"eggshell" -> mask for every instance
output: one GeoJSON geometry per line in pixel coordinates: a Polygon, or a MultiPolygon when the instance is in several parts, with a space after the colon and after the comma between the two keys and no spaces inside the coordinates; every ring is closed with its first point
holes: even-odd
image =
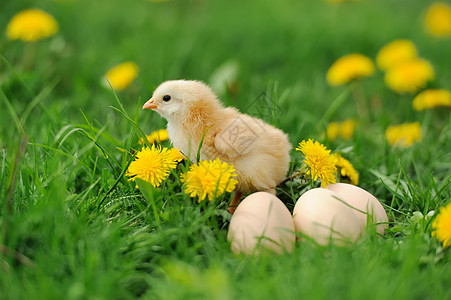
{"type": "Polygon", "coordinates": [[[357,218],[364,228],[368,225],[367,223],[368,219],[372,224],[379,223],[376,228],[377,232],[383,234],[385,229],[387,228],[388,217],[382,205],[372,194],[361,188],[353,185],[342,183],[328,184],[327,189],[340,195],[348,204],[354,208],[353,211],[357,218]]]}
{"type": "Polygon", "coordinates": [[[296,238],[294,231],[294,226],[291,214],[282,201],[272,194],[265,192],[257,192],[246,197],[237,207],[231,219],[228,234],[228,239],[231,243],[231,248],[233,253],[251,253],[262,249],[258,247],[269,249],[278,253],[285,251],[291,252],[296,238]]]}
{"type": "Polygon", "coordinates": [[[349,242],[355,242],[359,237],[362,231],[362,227],[356,217],[351,208],[346,205],[341,197],[335,192],[322,188],[316,188],[308,191],[301,196],[296,203],[293,212],[296,232],[300,232],[308,236],[321,245],[326,245],[331,241],[339,245],[343,245],[349,242]]]}

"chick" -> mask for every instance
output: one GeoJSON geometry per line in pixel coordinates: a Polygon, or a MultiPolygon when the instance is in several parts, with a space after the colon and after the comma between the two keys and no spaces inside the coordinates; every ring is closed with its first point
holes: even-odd
{"type": "Polygon", "coordinates": [[[204,132],[205,136],[200,153],[201,160],[208,160],[218,158],[234,166],[238,181],[234,197],[229,206],[229,210],[232,214],[243,194],[252,193],[258,191],[266,191],[275,194],[275,188],[285,177],[289,167],[291,146],[285,133],[259,119],[240,113],[237,109],[230,107],[224,107],[210,88],[200,81],[175,80],[164,82],[155,90],[151,98],[144,104],[143,109],[152,109],[166,119],[169,138],[173,145],[192,161],[196,161],[197,152],[204,132]]]}

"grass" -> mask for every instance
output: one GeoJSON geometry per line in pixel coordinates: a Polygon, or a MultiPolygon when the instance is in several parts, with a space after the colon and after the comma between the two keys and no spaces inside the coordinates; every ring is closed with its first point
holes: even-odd
{"type": "MultiPolygon", "coordinates": [[[[0,110],[0,291],[1,299],[127,299],[141,296],[152,299],[280,299],[284,298],[335,299],[451,299],[451,254],[430,236],[432,219],[423,216],[450,202],[451,122],[449,108],[418,112],[411,108],[412,96],[395,94],[384,85],[381,71],[353,86],[331,88],[325,80],[325,73],[334,60],[343,55],[356,52],[373,58],[384,44],[398,38],[408,38],[417,45],[420,56],[431,61],[437,77],[429,86],[451,89],[450,39],[433,39],[423,28],[422,19],[430,1],[365,1],[335,5],[319,1],[172,1],[159,3],[144,1],[39,1],[32,4],[54,15],[60,26],[59,34],[35,44],[32,51],[21,41],[9,41],[4,34],[0,39],[0,103],[4,109],[0,110]],[[210,81],[210,76],[224,63],[230,61],[238,65],[236,92],[219,95],[225,103],[244,110],[264,92],[277,106],[277,111],[266,116],[266,120],[287,132],[293,145],[307,138],[318,139],[334,151],[342,151],[360,173],[360,186],[372,193],[384,204],[390,220],[389,231],[380,239],[372,232],[350,247],[318,246],[311,242],[299,242],[292,253],[245,257],[232,254],[226,238],[229,218],[224,200],[199,204],[181,191],[179,178],[173,173],[153,195],[153,203],[122,176],[141,135],[166,126],[157,114],[140,110],[160,82],[167,79],[183,78],[210,81]],[[109,67],[126,60],[135,61],[140,69],[139,77],[125,90],[116,94],[101,84],[101,78],[109,67]],[[391,148],[383,138],[387,125],[414,121],[421,122],[423,139],[407,149],[391,148]],[[352,140],[326,141],[321,136],[328,122],[356,118],[360,124],[352,140]],[[364,99],[370,108],[368,115],[361,115],[355,108],[354,97],[364,99]],[[23,65],[27,55],[33,55],[31,66],[23,65]]],[[[0,28],[4,28],[15,13],[30,6],[27,1],[5,1],[0,6],[0,28]]],[[[277,193],[291,211],[301,191],[284,185],[277,193]]],[[[292,151],[292,170],[299,166],[300,156],[292,151]]]]}

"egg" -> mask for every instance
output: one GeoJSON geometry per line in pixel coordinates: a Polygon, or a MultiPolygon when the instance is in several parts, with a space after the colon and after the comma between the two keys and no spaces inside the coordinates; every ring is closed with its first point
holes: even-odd
{"type": "Polygon", "coordinates": [[[290,252],[292,251],[296,238],[294,231],[294,226],[291,214],[282,201],[272,194],[265,192],[256,192],[246,197],[237,207],[231,219],[228,234],[228,240],[231,244],[231,250],[235,253],[245,253],[249,254],[263,249],[268,249],[277,253],[281,253],[285,251],[290,252]]]}
{"type": "Polygon", "coordinates": [[[362,226],[353,212],[351,208],[347,206],[342,198],[336,193],[330,190],[323,188],[315,188],[306,192],[300,196],[295,205],[293,212],[293,219],[295,226],[295,230],[311,238],[321,245],[327,245],[331,241],[338,245],[344,245],[350,242],[355,242],[359,237],[362,231],[362,226]]]}
{"type": "Polygon", "coordinates": [[[353,185],[342,183],[335,183],[327,186],[327,189],[336,193],[342,197],[350,206],[354,208],[353,211],[357,218],[364,228],[368,227],[367,221],[369,220],[371,224],[377,224],[376,229],[378,233],[383,234],[385,229],[387,228],[388,217],[382,205],[372,194],[361,188],[353,185]]]}

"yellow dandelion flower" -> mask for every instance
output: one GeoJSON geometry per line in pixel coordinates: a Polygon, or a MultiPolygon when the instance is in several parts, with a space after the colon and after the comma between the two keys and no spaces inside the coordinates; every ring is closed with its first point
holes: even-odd
{"type": "Polygon", "coordinates": [[[136,177],[151,183],[155,187],[160,186],[161,182],[166,179],[170,171],[171,170],[176,168],[177,164],[173,151],[166,148],[156,147],[153,144],[151,148],[147,147],[142,148],[142,150],[138,152],[134,161],[130,164],[125,176],[129,176],[131,181],[134,181],[136,177]]]}
{"type": "MultiPolygon", "coordinates": [[[[152,144],[156,142],[162,142],[168,140],[168,131],[165,129],[158,129],[160,130],[153,131],[150,135],[146,135],[146,137],[149,143],[152,144]]],[[[142,138],[140,140],[140,141],[141,144],[145,143],[144,142],[142,138]]]]}
{"type": "Polygon", "coordinates": [[[341,137],[348,140],[352,138],[354,133],[355,128],[357,123],[355,120],[349,119],[342,122],[333,122],[329,123],[326,129],[326,133],[328,138],[330,141],[334,141],[336,138],[341,137]]]}
{"type": "Polygon", "coordinates": [[[169,156],[171,161],[172,160],[178,162],[179,162],[186,158],[185,157],[179,150],[175,148],[171,148],[170,151],[169,156]]]}
{"type": "Polygon", "coordinates": [[[451,5],[442,2],[438,2],[431,5],[429,9],[426,14],[425,23],[426,27],[433,36],[440,37],[445,37],[451,35],[451,5]]]}
{"type": "Polygon", "coordinates": [[[13,40],[18,39],[29,42],[37,41],[37,40],[49,37],[55,34],[58,30],[58,25],[55,19],[49,14],[39,9],[28,9],[20,12],[13,17],[10,21],[7,26],[6,33],[9,39],[13,40]]]}
{"type": "Polygon", "coordinates": [[[332,156],[335,162],[335,165],[339,171],[338,173],[346,180],[350,183],[354,185],[358,185],[359,179],[359,175],[358,173],[350,162],[339,154],[335,152],[332,156]]]}
{"type": "Polygon", "coordinates": [[[105,76],[107,80],[111,85],[114,90],[121,91],[128,87],[135,79],[138,75],[139,70],[136,64],[130,61],[128,61],[115,66],[108,70],[105,76]]]}
{"type": "Polygon", "coordinates": [[[421,59],[412,59],[398,64],[388,70],[385,75],[385,83],[393,90],[399,93],[415,93],[420,89],[426,86],[427,82],[434,79],[434,71],[432,65],[428,61],[421,59]]]}
{"type": "Polygon", "coordinates": [[[326,129],[326,133],[327,137],[330,141],[334,141],[335,139],[339,137],[340,133],[340,123],[338,122],[333,122],[329,123],[326,129]]]}
{"type": "Polygon", "coordinates": [[[185,189],[185,193],[190,195],[190,197],[198,197],[199,202],[203,201],[206,197],[211,201],[225,192],[232,192],[235,188],[237,183],[236,174],[234,167],[225,162],[222,162],[218,157],[215,161],[201,161],[197,164],[192,165],[187,173],[181,175],[181,180],[184,184],[185,189]]]}
{"type": "Polygon", "coordinates": [[[417,57],[417,51],[415,46],[412,42],[408,40],[404,40],[400,39],[401,40],[396,40],[389,43],[382,48],[378,53],[376,59],[377,64],[381,70],[386,70],[404,61],[413,59],[417,57]]]}
{"type": "Polygon", "coordinates": [[[374,65],[370,58],[360,54],[350,54],[345,56],[341,57],[335,61],[329,69],[327,73],[326,78],[329,84],[333,86],[341,85],[349,82],[356,79],[369,76],[373,74],[375,70],[374,65]]]}
{"type": "Polygon", "coordinates": [[[316,141],[310,139],[307,141],[303,140],[295,150],[300,151],[304,154],[304,162],[309,168],[307,174],[311,176],[312,179],[316,181],[319,178],[321,181],[321,186],[325,187],[329,184],[337,182],[335,177],[336,171],[335,162],[328,149],[323,145],[316,141]]]}
{"type": "Polygon", "coordinates": [[[405,147],[403,148],[410,147],[414,143],[421,140],[421,127],[419,122],[415,122],[413,123],[405,123],[400,125],[390,126],[386,129],[386,136],[387,140],[391,146],[395,145],[401,147],[405,147]]]}
{"type": "Polygon", "coordinates": [[[415,110],[419,111],[427,109],[436,107],[443,106],[451,107],[451,92],[447,90],[441,89],[428,89],[418,94],[413,100],[412,104],[415,110]]]}
{"type": "Polygon", "coordinates": [[[437,238],[443,245],[444,248],[451,246],[451,203],[444,207],[441,207],[439,213],[436,217],[432,224],[433,231],[432,236],[437,238]]]}
{"type": "Polygon", "coordinates": [[[340,125],[340,133],[341,137],[347,140],[351,139],[353,137],[356,125],[357,125],[357,122],[354,120],[350,119],[343,121],[340,125]]]}

